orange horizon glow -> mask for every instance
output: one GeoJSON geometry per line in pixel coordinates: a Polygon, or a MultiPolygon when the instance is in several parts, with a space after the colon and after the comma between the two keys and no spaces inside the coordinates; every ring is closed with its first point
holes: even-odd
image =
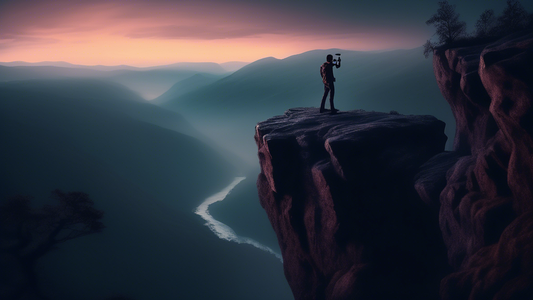
{"type": "Polygon", "coordinates": [[[83,65],[126,65],[142,67],[170,64],[178,62],[209,62],[222,63],[232,61],[250,62],[270,56],[280,59],[310,50],[334,48],[363,51],[414,48],[423,45],[424,39],[416,34],[407,36],[394,32],[372,28],[350,29],[356,32],[328,30],[326,22],[332,22],[332,29],[336,24],[329,20],[312,27],[299,25],[307,20],[299,19],[282,12],[261,10],[268,16],[252,15],[251,8],[231,6],[198,6],[193,2],[182,4],[149,5],[136,0],[120,4],[105,2],[91,4],[81,3],[71,6],[34,5],[23,7],[15,5],[7,6],[0,15],[0,28],[7,28],[6,32],[0,34],[0,62],[23,61],[27,62],[60,61],[83,65]]]}
{"type": "MultiPolygon", "coordinates": [[[[390,43],[384,43],[378,40],[361,43],[350,41],[319,41],[315,40],[305,41],[300,40],[296,41],[282,36],[247,38],[228,41],[186,41],[130,39],[113,37],[100,34],[94,40],[78,41],[63,40],[52,44],[15,48],[11,51],[5,51],[0,54],[0,62],[22,61],[31,63],[47,61],[62,61],[74,64],[85,65],[128,65],[138,67],[146,67],[170,64],[178,62],[208,62],[221,63],[235,61],[250,62],[267,57],[274,57],[279,59],[312,50],[335,48],[348,50],[367,51],[390,49],[397,45],[390,43]]],[[[411,45],[405,45],[407,49],[411,45]]]]}

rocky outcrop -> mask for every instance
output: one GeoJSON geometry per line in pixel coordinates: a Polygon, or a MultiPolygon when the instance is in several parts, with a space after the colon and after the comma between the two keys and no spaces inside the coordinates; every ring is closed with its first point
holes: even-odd
{"type": "Polygon", "coordinates": [[[439,281],[446,269],[445,251],[440,237],[436,215],[420,200],[413,186],[413,178],[420,166],[431,157],[443,151],[445,142],[444,123],[430,116],[413,116],[359,111],[345,112],[335,115],[321,114],[314,108],[289,109],[285,114],[260,123],[256,127],[256,139],[262,171],[257,182],[261,202],[277,234],[284,260],[285,273],[296,299],[397,299],[400,295],[406,299],[437,299],[439,281]]]}
{"type": "Polygon", "coordinates": [[[453,152],[443,152],[444,142],[443,123],[430,116],[413,116],[357,111],[333,115],[321,114],[315,109],[294,109],[257,125],[255,138],[258,146],[261,171],[257,183],[260,199],[277,234],[284,260],[285,274],[296,299],[442,299],[446,300],[509,299],[533,299],[533,33],[523,33],[507,37],[492,44],[458,49],[435,50],[433,63],[437,81],[456,118],[457,128],[453,152]]]}
{"type": "Polygon", "coordinates": [[[448,260],[455,271],[443,279],[441,286],[442,299],[533,299],[533,126],[533,33],[512,35],[493,44],[477,47],[434,51],[434,68],[439,87],[452,108],[457,120],[456,151],[464,155],[448,172],[446,184],[439,197],[427,202],[440,202],[440,228],[448,250],[448,260]]]}

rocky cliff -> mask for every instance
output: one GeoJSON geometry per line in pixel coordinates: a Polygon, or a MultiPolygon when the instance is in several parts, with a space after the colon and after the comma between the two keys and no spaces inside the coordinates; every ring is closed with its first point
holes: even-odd
{"type": "Polygon", "coordinates": [[[533,97],[533,32],[525,35],[510,36],[490,45],[460,49],[436,50],[434,57],[434,69],[440,89],[451,106],[457,121],[456,150],[464,155],[447,173],[446,185],[438,197],[427,201],[440,202],[439,224],[448,251],[448,260],[454,271],[441,281],[442,299],[533,299],[533,97]]]}
{"type": "Polygon", "coordinates": [[[444,124],[431,116],[411,116],[361,111],[343,112],[336,115],[320,114],[317,109],[303,108],[288,110],[285,114],[257,124],[255,136],[261,168],[257,183],[260,199],[277,234],[284,260],[285,275],[297,299],[532,299],[533,292],[533,34],[522,34],[508,37],[492,44],[458,49],[436,50],[434,54],[434,70],[440,89],[452,108],[457,122],[455,151],[444,153],[444,124]]]}

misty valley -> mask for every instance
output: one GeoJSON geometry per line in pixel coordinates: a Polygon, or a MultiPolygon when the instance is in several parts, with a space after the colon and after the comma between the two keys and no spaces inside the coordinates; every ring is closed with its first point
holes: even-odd
{"type": "MultiPolygon", "coordinates": [[[[0,66],[0,170],[2,182],[0,186],[0,205],[18,194],[34,197],[30,205],[35,209],[54,202],[48,198],[53,190],[86,192],[94,202],[94,208],[103,211],[104,230],[59,244],[36,262],[36,293],[51,299],[293,299],[284,275],[277,238],[258,199],[256,184],[259,166],[254,139],[255,124],[293,107],[319,107],[323,87],[318,68],[328,53],[342,52],[343,67],[335,71],[337,79],[336,106],[341,110],[396,111],[402,114],[432,115],[446,122],[447,148],[451,148],[455,129],[454,118],[435,81],[431,60],[424,59],[421,48],[381,52],[361,52],[336,49],[310,51],[283,59],[265,58],[249,64],[188,63],[149,68],[86,66],[52,63],[41,65],[19,63],[0,66]]],[[[1,275],[8,279],[7,286],[1,286],[7,295],[22,295],[31,283],[16,259],[6,254],[0,261],[1,275]]],[[[2,246],[9,247],[13,241],[5,237],[2,246]]]]}

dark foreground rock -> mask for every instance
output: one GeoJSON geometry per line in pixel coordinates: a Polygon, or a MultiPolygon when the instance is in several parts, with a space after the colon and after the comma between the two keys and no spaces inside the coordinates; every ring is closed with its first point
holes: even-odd
{"type": "Polygon", "coordinates": [[[296,299],[438,299],[438,284],[446,269],[446,253],[440,237],[436,215],[420,199],[414,189],[413,178],[422,164],[445,148],[444,123],[430,116],[409,116],[361,111],[345,112],[335,115],[321,114],[314,107],[288,110],[285,115],[272,118],[256,126],[256,137],[262,171],[258,179],[259,197],[277,233],[284,259],[285,273],[296,299]]]}
{"type": "Polygon", "coordinates": [[[445,300],[518,299],[533,299],[533,33],[523,33],[507,37],[489,45],[435,51],[433,63],[437,81],[456,118],[457,129],[453,152],[444,152],[443,123],[430,116],[414,116],[356,111],[336,115],[320,114],[317,109],[291,109],[285,114],[257,124],[255,137],[258,146],[261,171],[257,182],[260,199],[278,236],[284,260],[285,274],[296,299],[441,299],[445,300]]]}
{"type": "Polygon", "coordinates": [[[434,194],[429,202],[440,202],[440,228],[448,250],[449,263],[455,271],[443,279],[441,286],[442,298],[451,300],[472,299],[533,299],[533,106],[533,33],[510,36],[490,45],[476,47],[435,51],[434,68],[440,89],[451,106],[457,121],[456,151],[463,155],[453,167],[449,169],[445,187],[436,199],[434,194]]]}

